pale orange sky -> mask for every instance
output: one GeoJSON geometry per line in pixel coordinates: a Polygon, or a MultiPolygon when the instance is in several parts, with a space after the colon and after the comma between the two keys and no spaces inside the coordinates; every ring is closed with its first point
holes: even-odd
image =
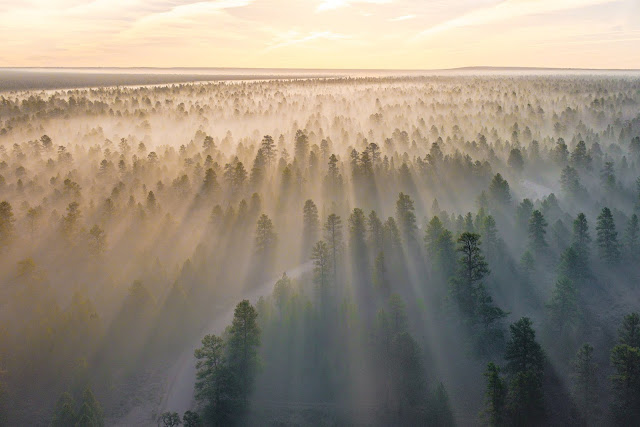
{"type": "Polygon", "coordinates": [[[481,65],[598,68],[640,68],[640,0],[252,0],[94,0],[32,0],[18,1],[0,0],[0,66],[243,67],[314,68],[428,69],[481,65]]]}

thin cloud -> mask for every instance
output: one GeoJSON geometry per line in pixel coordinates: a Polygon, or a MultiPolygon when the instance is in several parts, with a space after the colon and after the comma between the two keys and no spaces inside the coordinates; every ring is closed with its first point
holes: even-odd
{"type": "Polygon", "coordinates": [[[354,4],[387,4],[392,2],[394,0],[321,0],[321,2],[316,9],[318,12],[337,9],[350,6],[354,4]]]}
{"type": "Polygon", "coordinates": [[[393,22],[397,22],[402,21],[409,20],[413,19],[417,17],[417,15],[414,15],[413,14],[409,15],[400,16],[393,18],[389,19],[389,21],[393,22]]]}
{"type": "Polygon", "coordinates": [[[266,52],[285,47],[321,39],[326,40],[340,40],[349,39],[350,37],[343,34],[333,33],[329,31],[325,31],[321,32],[313,32],[305,36],[300,37],[298,32],[293,32],[281,37],[285,40],[276,43],[264,49],[263,52],[266,52]]]}
{"type": "Polygon", "coordinates": [[[474,10],[453,19],[444,22],[419,33],[413,39],[418,40],[423,39],[436,34],[458,28],[473,26],[484,25],[492,23],[525,16],[537,15],[558,12],[614,2],[619,0],[505,0],[493,6],[474,10]]]}

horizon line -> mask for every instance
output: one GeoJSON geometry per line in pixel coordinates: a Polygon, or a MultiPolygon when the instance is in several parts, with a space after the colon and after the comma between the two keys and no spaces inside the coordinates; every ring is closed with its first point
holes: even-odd
{"type": "Polygon", "coordinates": [[[447,68],[417,68],[395,69],[373,68],[321,68],[299,67],[255,67],[203,66],[181,66],[165,67],[143,66],[0,66],[0,70],[4,70],[21,69],[26,70],[30,69],[47,70],[63,69],[92,70],[114,69],[119,70],[191,70],[281,70],[308,71],[340,71],[344,72],[353,71],[392,72],[427,72],[450,71],[481,70],[538,70],[561,71],[640,71],[640,68],[596,68],[574,67],[552,67],[530,66],[493,66],[479,65],[477,66],[467,66],[447,68]]]}

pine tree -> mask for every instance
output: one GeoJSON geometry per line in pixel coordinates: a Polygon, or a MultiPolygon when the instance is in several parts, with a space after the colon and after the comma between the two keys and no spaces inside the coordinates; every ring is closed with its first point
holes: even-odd
{"type": "Polygon", "coordinates": [[[235,375],[228,365],[225,355],[226,351],[226,346],[222,338],[214,335],[206,335],[202,340],[202,347],[195,350],[194,355],[197,360],[196,369],[195,397],[198,402],[204,405],[204,417],[208,424],[216,426],[228,425],[237,409],[240,392],[239,384],[235,375]]]}
{"type": "Polygon", "coordinates": [[[496,427],[506,425],[506,409],[507,387],[506,383],[500,374],[500,368],[492,362],[489,362],[484,375],[486,379],[485,398],[485,409],[482,415],[488,425],[496,427]]]}
{"type": "Polygon", "coordinates": [[[348,219],[349,229],[349,246],[353,256],[353,259],[357,268],[361,268],[365,266],[367,253],[366,252],[366,220],[363,210],[355,207],[348,219]]]}
{"type": "Polygon", "coordinates": [[[276,146],[272,136],[266,134],[261,141],[261,149],[265,157],[269,170],[271,167],[271,165],[276,156],[277,152],[276,146]]]}
{"type": "Polygon", "coordinates": [[[434,264],[435,270],[439,272],[446,281],[454,275],[456,267],[456,249],[452,233],[448,230],[444,229],[437,238],[435,244],[434,264]]]}
{"type": "Polygon", "coordinates": [[[342,224],[340,216],[334,214],[330,214],[327,219],[324,228],[325,241],[327,242],[331,257],[331,264],[333,268],[333,273],[332,282],[337,285],[337,273],[338,257],[342,249],[342,224]]]}
{"type": "Polygon", "coordinates": [[[396,203],[396,216],[399,227],[405,242],[409,245],[416,244],[416,232],[417,234],[416,217],[414,211],[414,204],[409,195],[406,195],[401,192],[396,203]]]}
{"type": "Polygon", "coordinates": [[[257,322],[258,313],[248,300],[243,300],[236,306],[232,323],[228,330],[228,362],[238,380],[240,387],[240,395],[246,406],[259,366],[258,349],[261,341],[260,337],[261,332],[257,322]]]}
{"type": "Polygon", "coordinates": [[[599,253],[601,258],[606,264],[611,265],[617,264],[620,258],[620,253],[615,226],[612,214],[608,207],[604,207],[597,219],[596,232],[597,230],[597,239],[596,239],[599,249],[599,253]]]}
{"type": "Polygon", "coordinates": [[[436,252],[437,246],[437,241],[440,236],[444,230],[444,227],[438,216],[434,216],[429,222],[426,228],[424,239],[427,253],[432,259],[432,263],[435,259],[436,252]]]}
{"type": "Polygon", "coordinates": [[[381,292],[383,296],[388,296],[390,291],[390,287],[387,275],[387,271],[385,263],[384,253],[380,251],[374,261],[373,282],[374,286],[381,292]]]}
{"type": "Polygon", "coordinates": [[[298,129],[295,136],[295,159],[297,159],[300,164],[305,164],[308,155],[309,147],[309,142],[308,137],[305,131],[298,129]]]}
{"type": "Polygon", "coordinates": [[[182,420],[184,427],[202,427],[203,424],[201,419],[198,413],[188,410],[183,415],[182,420]]]}
{"type": "Polygon", "coordinates": [[[529,221],[528,231],[529,235],[529,244],[534,253],[539,254],[548,246],[545,238],[547,223],[543,215],[539,210],[534,210],[529,221]]]}
{"type": "Polygon", "coordinates": [[[572,393],[578,409],[586,421],[592,421],[594,416],[598,401],[597,367],[593,359],[593,347],[586,342],[578,351],[572,362],[572,393]]]}
{"type": "Polygon", "coordinates": [[[367,219],[368,236],[368,240],[371,248],[374,253],[378,253],[383,250],[384,238],[383,226],[382,222],[377,215],[375,211],[372,210],[369,215],[367,219]]]}
{"type": "Polygon", "coordinates": [[[277,242],[277,237],[271,219],[266,214],[262,214],[257,223],[255,243],[256,252],[260,255],[265,255],[273,251],[277,242]]]}
{"type": "Polygon", "coordinates": [[[518,223],[520,227],[523,232],[528,230],[528,224],[534,209],[533,210],[534,206],[530,199],[524,199],[517,208],[516,214],[518,223]]]}
{"type": "Polygon", "coordinates": [[[470,318],[475,314],[476,308],[476,289],[477,285],[489,272],[488,264],[485,260],[480,247],[480,235],[472,233],[462,233],[458,240],[458,246],[457,251],[460,255],[456,275],[451,281],[451,291],[453,298],[457,303],[462,313],[470,318]]]}
{"type": "Polygon", "coordinates": [[[640,424],[640,348],[630,346],[627,344],[618,344],[611,350],[611,363],[615,371],[611,378],[613,397],[612,411],[615,421],[620,425],[630,426],[640,424]]]}
{"type": "Polygon", "coordinates": [[[52,427],[62,427],[75,426],[78,419],[78,417],[75,411],[75,401],[69,392],[64,392],[57,401],[51,424],[52,427]]]}
{"type": "Polygon", "coordinates": [[[0,203],[0,247],[6,247],[12,240],[14,236],[14,224],[15,220],[11,204],[5,200],[0,203]]]}
{"type": "Polygon", "coordinates": [[[499,173],[495,175],[490,184],[489,191],[489,196],[493,202],[499,206],[503,206],[508,205],[511,201],[510,188],[508,183],[499,173]]]}
{"type": "Polygon", "coordinates": [[[618,332],[619,338],[619,343],[628,345],[632,347],[640,348],[640,315],[634,312],[625,316],[622,324],[618,332]]]}
{"type": "Polygon", "coordinates": [[[562,331],[575,327],[578,316],[578,312],[577,291],[572,281],[566,277],[561,277],[556,283],[550,300],[546,306],[548,313],[548,318],[550,326],[555,330],[562,331]]]}
{"type": "Polygon", "coordinates": [[[627,258],[632,262],[637,262],[640,258],[640,229],[639,222],[637,214],[633,214],[629,220],[627,226],[625,233],[625,246],[627,258]]]}
{"type": "Polygon", "coordinates": [[[513,425],[525,426],[530,425],[538,425],[544,415],[544,408],[542,383],[544,375],[544,369],[545,355],[540,345],[535,339],[535,332],[532,327],[532,321],[528,318],[524,317],[510,326],[511,338],[507,343],[505,357],[507,362],[506,369],[510,376],[508,402],[511,421],[513,425]]]}
{"type": "Polygon", "coordinates": [[[605,162],[603,169],[601,171],[601,182],[605,190],[606,191],[610,191],[614,189],[616,184],[616,181],[613,162],[605,162]]]}
{"type": "Polygon", "coordinates": [[[313,243],[317,241],[320,225],[319,221],[318,210],[313,200],[310,199],[305,202],[303,209],[303,247],[306,254],[313,243]]]}
{"type": "Polygon", "coordinates": [[[104,427],[104,418],[101,406],[90,389],[86,388],[83,393],[82,398],[82,402],[80,410],[78,413],[78,420],[76,425],[91,427],[104,427]]]}
{"type": "Polygon", "coordinates": [[[312,249],[311,258],[314,264],[314,282],[318,288],[320,295],[324,297],[328,290],[331,269],[330,260],[330,254],[328,245],[323,241],[318,241],[312,249]]]}

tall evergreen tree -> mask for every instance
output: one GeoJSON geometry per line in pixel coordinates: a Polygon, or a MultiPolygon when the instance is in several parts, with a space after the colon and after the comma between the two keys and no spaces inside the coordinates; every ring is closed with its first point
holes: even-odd
{"type": "Polygon", "coordinates": [[[355,207],[348,219],[349,229],[349,245],[353,258],[353,260],[357,268],[365,267],[367,254],[366,248],[366,219],[362,209],[355,207]]]}
{"type": "Polygon", "coordinates": [[[320,226],[317,206],[315,204],[310,198],[305,203],[303,209],[303,247],[306,255],[311,247],[318,239],[319,230],[320,226]]]}
{"type": "Polygon", "coordinates": [[[543,215],[539,210],[534,210],[529,221],[528,231],[529,235],[529,244],[534,253],[539,254],[548,246],[545,238],[547,223],[543,215]]]}
{"type": "Polygon", "coordinates": [[[620,252],[614,220],[611,212],[609,208],[605,207],[597,219],[596,232],[597,230],[597,239],[596,239],[599,249],[599,254],[601,258],[607,265],[616,265],[620,259],[620,252]]]}
{"type": "Polygon", "coordinates": [[[485,408],[481,416],[489,426],[496,427],[506,425],[507,384],[501,376],[499,367],[490,361],[484,374],[486,379],[485,398],[485,408]]]}
{"type": "Polygon", "coordinates": [[[626,255],[628,259],[632,262],[636,262],[640,260],[640,229],[639,222],[637,214],[633,214],[629,220],[627,226],[625,233],[625,245],[626,255]]]}
{"type": "Polygon", "coordinates": [[[510,424],[519,426],[538,425],[544,416],[544,398],[542,386],[544,374],[545,355],[540,345],[535,339],[535,333],[530,319],[524,317],[510,326],[511,338],[507,343],[505,357],[507,363],[506,368],[510,378],[508,403],[511,420],[510,424]]]}
{"type": "Polygon", "coordinates": [[[323,241],[318,241],[312,249],[311,258],[314,264],[314,282],[318,288],[320,296],[324,298],[327,292],[330,278],[331,264],[331,259],[328,245],[323,241]]]}
{"type": "Polygon", "coordinates": [[[242,300],[235,308],[233,321],[228,331],[228,362],[238,380],[240,388],[240,395],[246,406],[249,395],[252,389],[259,366],[258,349],[261,341],[260,337],[261,331],[257,323],[257,319],[258,313],[248,300],[242,300]]]}
{"type": "Polygon", "coordinates": [[[511,200],[510,188],[508,182],[504,179],[500,173],[497,173],[492,180],[489,187],[489,196],[491,200],[499,206],[505,206],[509,204],[511,200]]]}
{"type": "Polygon", "coordinates": [[[262,214],[258,220],[257,224],[255,242],[255,246],[256,250],[259,255],[265,255],[274,250],[277,240],[277,236],[274,230],[273,224],[270,218],[266,214],[262,214]]]}
{"type": "Polygon", "coordinates": [[[324,231],[325,241],[327,242],[331,257],[331,263],[333,270],[333,283],[337,285],[337,271],[338,257],[342,249],[343,238],[342,231],[342,224],[340,216],[331,213],[328,217],[324,227],[324,231]]]}
{"type": "Polygon", "coordinates": [[[416,235],[417,231],[416,218],[414,210],[414,204],[409,195],[407,195],[401,192],[396,203],[396,218],[403,238],[408,245],[416,244],[416,235]]]}
{"type": "Polygon", "coordinates": [[[598,401],[598,394],[597,367],[593,358],[593,347],[586,342],[578,351],[572,362],[572,395],[579,411],[583,418],[589,423],[593,421],[598,401]]]}

